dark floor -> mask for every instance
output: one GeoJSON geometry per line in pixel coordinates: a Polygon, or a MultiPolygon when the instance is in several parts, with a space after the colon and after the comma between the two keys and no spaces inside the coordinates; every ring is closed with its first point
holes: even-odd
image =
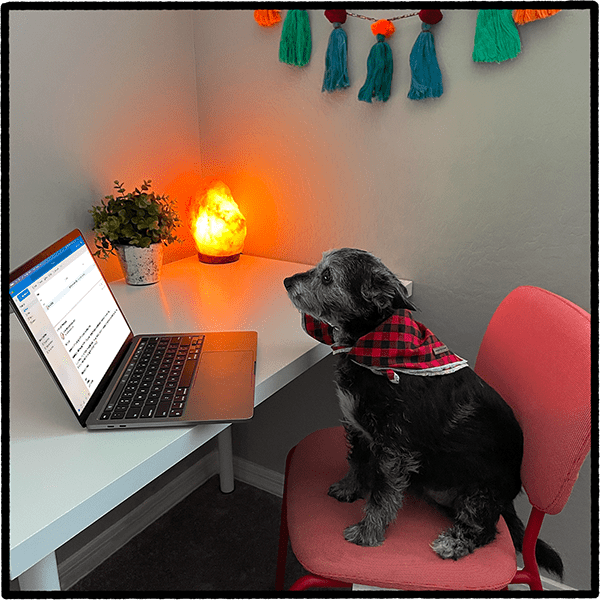
{"type": "MultiPolygon", "coordinates": [[[[280,516],[281,499],[237,480],[235,491],[230,494],[220,493],[218,477],[216,475],[147,528],[88,575],[68,590],[74,592],[129,592],[164,591],[193,593],[200,591],[274,591],[280,516]]],[[[289,549],[285,589],[306,573],[289,549]]]]}

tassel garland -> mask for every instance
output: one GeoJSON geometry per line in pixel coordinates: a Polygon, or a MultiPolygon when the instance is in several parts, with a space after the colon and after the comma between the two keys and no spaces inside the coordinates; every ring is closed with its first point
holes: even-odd
{"type": "Polygon", "coordinates": [[[506,9],[491,9],[487,10],[480,10],[478,14],[474,43],[474,48],[472,57],[475,62],[502,62],[506,60],[515,58],[521,52],[521,44],[519,34],[512,15],[512,10],[506,9]]]}
{"type": "Polygon", "coordinates": [[[279,50],[279,60],[284,63],[301,67],[309,63],[311,54],[312,46],[311,34],[309,17],[306,10],[288,10],[286,17],[283,24],[279,50]]]}
{"type": "Polygon", "coordinates": [[[260,25],[265,27],[269,27],[274,25],[281,21],[280,10],[259,10],[254,10],[254,18],[256,22],[260,25]]]}
{"type": "Polygon", "coordinates": [[[345,10],[325,10],[324,12],[327,19],[332,23],[334,28],[330,36],[326,53],[325,62],[325,71],[322,90],[330,92],[350,86],[347,67],[347,33],[340,27],[347,20],[347,15],[345,10]]]}
{"type": "MultiPolygon", "coordinates": [[[[370,29],[377,40],[368,54],[366,79],[358,94],[358,100],[371,103],[374,99],[385,103],[390,97],[393,68],[392,50],[386,40],[395,33],[394,21],[418,16],[422,22],[421,30],[410,53],[411,85],[407,97],[412,100],[440,97],[443,93],[442,75],[437,58],[434,38],[431,26],[440,22],[443,17],[441,10],[428,9],[377,20],[369,16],[338,9],[324,10],[325,17],[333,24],[325,55],[325,70],[321,92],[331,92],[349,87],[348,64],[348,37],[342,26],[350,16],[373,22],[370,29]]],[[[545,10],[482,9],[478,11],[472,58],[475,62],[497,63],[516,58],[521,51],[521,42],[517,25],[522,25],[557,14],[561,9],[545,10]]],[[[312,47],[310,20],[307,10],[288,10],[283,24],[279,48],[279,60],[284,63],[302,67],[310,62],[312,47]]],[[[270,27],[281,21],[281,10],[254,10],[254,20],[262,26],[270,27]]]]}
{"type": "Polygon", "coordinates": [[[391,83],[393,71],[393,61],[391,48],[385,40],[393,34],[395,30],[393,23],[387,20],[379,20],[371,26],[372,32],[376,36],[377,41],[370,51],[367,62],[367,75],[365,83],[359,92],[358,97],[359,100],[371,103],[373,98],[380,101],[384,102],[389,99],[391,90],[391,83]]]}
{"type": "Polygon", "coordinates": [[[514,10],[513,17],[515,24],[521,25],[537,20],[549,17],[561,11],[560,9],[546,10],[532,10],[528,9],[526,10],[514,10]]]}
{"type": "Polygon", "coordinates": [[[437,59],[433,35],[430,30],[432,24],[438,23],[442,18],[441,10],[423,10],[418,14],[422,21],[422,30],[417,39],[411,52],[409,61],[412,76],[410,89],[407,98],[414,100],[418,100],[426,98],[439,97],[443,94],[442,76],[437,59]]]}

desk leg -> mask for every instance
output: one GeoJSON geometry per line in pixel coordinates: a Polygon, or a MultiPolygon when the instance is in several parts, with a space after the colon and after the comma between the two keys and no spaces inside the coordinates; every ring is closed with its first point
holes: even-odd
{"type": "Polygon", "coordinates": [[[45,558],[41,560],[19,576],[19,586],[21,591],[55,591],[60,590],[60,585],[56,557],[54,551],[45,558]]]}
{"type": "Polygon", "coordinates": [[[231,493],[234,489],[233,457],[232,442],[232,427],[230,425],[217,436],[218,442],[219,465],[220,481],[220,488],[223,493],[231,493]]]}

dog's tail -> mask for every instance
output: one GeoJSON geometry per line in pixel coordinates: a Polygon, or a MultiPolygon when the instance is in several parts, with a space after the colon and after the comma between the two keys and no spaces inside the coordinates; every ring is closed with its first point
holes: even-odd
{"type": "MultiPolygon", "coordinates": [[[[557,575],[562,582],[564,569],[562,560],[559,554],[552,547],[542,540],[538,539],[536,545],[535,554],[538,565],[550,573],[557,575]]],[[[524,533],[525,529],[523,523],[516,513],[513,502],[502,513],[508,527],[515,549],[520,553],[522,552],[524,533]]]]}

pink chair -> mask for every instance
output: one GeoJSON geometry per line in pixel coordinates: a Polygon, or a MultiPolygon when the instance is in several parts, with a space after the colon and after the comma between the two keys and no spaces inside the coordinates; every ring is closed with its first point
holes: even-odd
{"type": "Polygon", "coordinates": [[[447,518],[426,503],[409,496],[394,523],[388,528],[384,545],[374,548],[360,547],[345,541],[342,531],[362,518],[363,500],[350,504],[340,503],[326,494],[329,486],[343,477],[347,470],[345,437],[343,427],[320,430],[309,435],[290,451],[287,459],[276,582],[276,590],[283,589],[288,539],[298,560],[310,574],[298,580],[290,589],[301,590],[316,587],[351,587],[353,583],[403,590],[502,590],[512,583],[525,583],[533,590],[543,590],[535,557],[535,546],[544,516],[559,513],[568,499],[582,463],[590,449],[591,421],[590,397],[591,333],[589,314],[568,300],[539,288],[524,286],[512,291],[499,306],[489,323],[478,354],[475,371],[498,391],[512,408],[524,431],[524,454],[521,472],[523,486],[533,507],[526,527],[523,549],[524,569],[517,569],[515,550],[503,517],[498,523],[499,534],[492,543],[457,561],[443,561],[428,546],[450,524],[447,518]]]}

